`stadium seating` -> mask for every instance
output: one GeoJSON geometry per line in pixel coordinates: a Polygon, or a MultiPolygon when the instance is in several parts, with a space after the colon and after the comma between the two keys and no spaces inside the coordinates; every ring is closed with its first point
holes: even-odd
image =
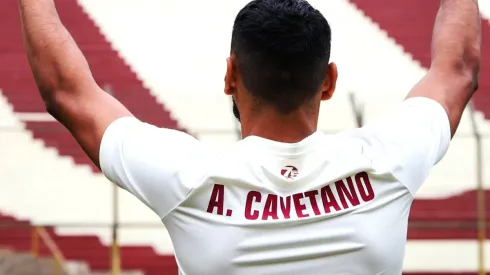
{"type": "MultiPolygon", "coordinates": [[[[75,1],[57,1],[57,7],[65,24],[70,30],[75,39],[87,58],[97,82],[127,106],[136,116],[145,121],[161,126],[172,128],[179,128],[177,123],[166,110],[162,104],[158,103],[148,90],[112,48],[111,46],[100,33],[98,29],[78,5],[75,1]]],[[[3,37],[10,37],[0,41],[0,50],[5,57],[0,64],[0,78],[3,94],[12,105],[15,112],[19,113],[25,117],[33,117],[37,113],[45,113],[44,105],[39,97],[23,50],[21,34],[18,28],[19,24],[18,14],[11,11],[16,9],[17,3],[3,1],[1,12],[3,25],[16,27],[1,28],[0,33],[3,37]]],[[[26,122],[26,127],[33,132],[34,137],[42,140],[46,146],[56,148],[60,155],[72,156],[76,163],[93,166],[90,161],[66,130],[58,123],[54,121],[38,121],[32,119],[26,122]]]]}
{"type": "MultiPolygon", "coordinates": [[[[18,131],[24,132],[21,128],[25,127],[30,134],[25,142],[29,147],[33,144],[55,149],[58,158],[73,160],[77,165],[90,166],[95,173],[99,172],[91,163],[67,131],[47,114],[37,92],[23,49],[18,16],[16,12],[16,1],[1,1],[0,6],[0,13],[2,24],[0,35],[9,39],[0,39],[0,89],[7,102],[3,102],[0,118],[2,129],[3,146],[8,143],[17,143],[19,147],[24,147],[18,137],[18,131]],[[13,110],[15,117],[11,116],[13,110]]],[[[156,125],[183,130],[160,103],[155,98],[111,47],[88,16],[75,1],[57,1],[57,7],[65,23],[69,28],[88,60],[97,82],[121,101],[139,118],[156,125]]],[[[107,246],[102,244],[96,236],[76,236],[54,238],[69,259],[85,260],[96,270],[108,270],[110,252],[107,246]]],[[[122,249],[123,268],[145,268],[145,262],[150,263],[145,270],[149,274],[161,274],[170,270],[170,274],[175,274],[176,267],[174,257],[158,256],[150,246],[127,246],[122,249]]],[[[10,245],[22,251],[28,250],[30,235],[28,228],[27,231],[19,230],[11,231],[7,234],[0,234],[1,244],[10,245]],[[12,233],[20,238],[10,238],[12,233]]],[[[78,169],[83,176],[68,172],[66,179],[75,177],[81,181],[101,181],[102,176],[96,176],[84,169],[78,169]]],[[[38,167],[42,161],[42,157],[34,161],[38,167]]],[[[31,157],[35,159],[36,150],[31,150],[31,157]]],[[[101,191],[102,196],[106,197],[110,192],[101,191]]],[[[2,154],[13,156],[4,150],[0,150],[2,154]]],[[[10,218],[0,216],[0,222],[10,218]]],[[[68,161],[68,166],[73,166],[73,161],[68,161]]],[[[31,170],[34,177],[40,177],[36,173],[31,170]]],[[[52,149],[40,149],[52,153],[52,149]]],[[[4,167],[6,171],[12,172],[14,170],[4,167]]],[[[65,193],[69,201],[72,195],[65,193]]],[[[53,236],[57,236],[53,230],[49,229],[53,236]]],[[[10,176],[0,173],[1,178],[10,176]]],[[[105,206],[96,204],[95,209],[105,206]]],[[[36,182],[43,185],[43,179],[36,182]]],[[[57,182],[67,181],[58,178],[57,182]]],[[[0,95],[0,102],[5,99],[0,95]]],[[[14,184],[20,182],[15,179],[14,184]]],[[[64,221],[63,217],[57,221],[64,221]]]]}
{"type": "MultiPolygon", "coordinates": [[[[46,275],[50,275],[55,273],[56,264],[54,260],[50,258],[36,258],[29,254],[25,253],[15,253],[11,251],[3,248],[0,252],[0,274],[17,275],[33,274],[46,275]]],[[[78,274],[82,275],[81,273],[78,274]]]]}
{"type": "MultiPolygon", "coordinates": [[[[65,268],[63,271],[54,259],[44,256],[40,257],[36,257],[28,253],[22,252],[16,252],[7,248],[0,248],[0,275],[50,275],[54,274],[67,275],[108,275],[113,273],[107,272],[99,272],[90,270],[87,264],[80,262],[69,262],[65,263],[65,268]]],[[[119,275],[144,275],[144,273],[137,271],[122,271],[119,275]]]]}
{"type": "MultiPolygon", "coordinates": [[[[422,0],[406,1],[401,4],[388,0],[352,0],[352,2],[383,29],[399,44],[417,61],[423,66],[427,68],[430,64],[430,51],[429,47],[432,35],[432,29],[428,26],[432,26],[434,19],[434,15],[437,11],[439,3],[435,1],[429,2],[422,0]],[[412,22],[407,25],[406,22],[412,22]]],[[[488,91],[490,90],[490,79],[481,76],[480,87],[480,93],[475,94],[475,107],[483,113],[487,119],[490,119],[490,95],[488,91]]],[[[490,51],[488,47],[484,47],[482,55],[482,67],[481,75],[484,76],[490,73],[490,56],[484,54],[490,51]]],[[[482,26],[484,34],[490,33],[490,26],[488,21],[485,19],[482,26]]],[[[490,37],[483,35],[483,45],[490,43],[490,37]]]]}
{"type": "MultiPolygon", "coordinates": [[[[61,236],[57,234],[54,228],[48,226],[47,232],[60,249],[68,261],[82,261],[88,265],[88,270],[94,270],[106,272],[110,270],[111,264],[110,252],[111,248],[101,243],[97,237],[93,236],[61,236]]],[[[7,253],[12,260],[10,264],[14,264],[21,260],[24,262],[29,261],[36,265],[41,265],[51,269],[54,265],[49,261],[40,261],[26,253],[31,251],[32,245],[33,229],[28,221],[17,220],[13,217],[0,213],[0,247],[9,247],[19,251],[23,251],[23,254],[17,254],[7,253]]],[[[174,258],[170,256],[158,256],[152,248],[144,246],[121,246],[120,251],[122,269],[128,274],[128,270],[140,270],[146,275],[173,275],[177,274],[176,264],[174,258]]],[[[39,254],[45,257],[51,254],[44,244],[40,241],[39,248],[39,254]]],[[[5,268],[6,261],[0,261],[5,268]]],[[[18,270],[11,266],[12,270],[18,270]]]]}
{"type": "MultiPolygon", "coordinates": [[[[98,83],[120,100],[141,119],[164,127],[184,129],[196,134],[201,140],[222,146],[238,139],[229,99],[222,95],[225,58],[228,52],[232,21],[236,13],[246,0],[229,1],[155,0],[131,1],[109,0],[57,0],[57,6],[63,20],[85,53],[98,83]]],[[[49,232],[69,260],[83,260],[94,270],[106,271],[109,267],[110,230],[88,226],[88,224],[112,224],[112,187],[90,162],[66,130],[46,113],[38,96],[23,50],[15,1],[0,1],[0,112],[0,156],[9,156],[0,160],[0,210],[10,215],[0,215],[0,221],[26,221],[45,224],[87,224],[83,226],[48,228],[49,232]]],[[[342,0],[330,1],[310,0],[328,18],[333,27],[333,44],[332,59],[338,63],[340,74],[338,90],[332,101],[324,103],[319,129],[332,132],[356,127],[349,96],[352,91],[365,105],[365,117],[368,122],[391,111],[428,68],[430,35],[438,1],[342,0]]],[[[476,248],[474,222],[476,218],[476,147],[472,132],[471,114],[468,109],[446,158],[436,168],[418,194],[412,208],[405,270],[411,274],[444,274],[452,272],[474,272],[476,268],[476,248]]],[[[122,230],[122,264],[125,269],[140,269],[150,274],[176,274],[171,243],[163,227],[155,227],[160,221],[151,212],[124,191],[118,191],[120,223],[151,223],[154,229],[131,228],[122,230]]],[[[476,124],[483,134],[490,135],[490,81],[487,77],[490,61],[484,51],[480,93],[475,96],[476,124]]],[[[0,233],[0,246],[5,245],[19,251],[29,251],[30,229],[0,233]]],[[[490,167],[489,137],[484,139],[483,167],[490,167]]],[[[487,189],[490,184],[490,175],[485,172],[483,182],[487,189]]],[[[484,22],[483,32],[488,34],[488,21],[484,22]]],[[[489,45],[488,35],[484,36],[484,45],[489,45]]],[[[490,14],[482,4],[482,13],[490,14]]]]}

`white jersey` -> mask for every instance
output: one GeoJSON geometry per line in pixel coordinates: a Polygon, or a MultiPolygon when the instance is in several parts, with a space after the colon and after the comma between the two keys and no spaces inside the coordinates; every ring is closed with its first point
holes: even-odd
{"type": "Polygon", "coordinates": [[[406,240],[408,218],[413,196],[427,177],[432,167],[443,157],[450,143],[450,128],[447,113],[437,102],[426,98],[413,98],[405,101],[396,113],[385,120],[362,128],[331,135],[316,132],[299,143],[287,144],[250,136],[221,152],[213,151],[191,136],[174,130],[161,129],[132,118],[121,118],[110,125],[103,137],[100,152],[101,169],[108,178],[133,194],[152,209],[163,221],[171,237],[180,271],[184,275],[256,275],[381,274],[401,274],[406,240]]]}

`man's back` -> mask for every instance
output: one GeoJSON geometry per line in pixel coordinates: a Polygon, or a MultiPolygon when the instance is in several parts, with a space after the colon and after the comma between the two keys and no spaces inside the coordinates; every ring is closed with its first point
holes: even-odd
{"type": "Polygon", "coordinates": [[[407,189],[397,181],[380,179],[364,171],[375,172],[371,160],[363,154],[360,140],[343,140],[336,136],[327,136],[318,132],[294,147],[285,146],[255,137],[247,138],[225,154],[217,157],[201,184],[191,191],[185,201],[163,220],[173,241],[178,262],[186,275],[199,274],[318,274],[327,270],[329,274],[375,274],[391,270],[401,270],[409,209],[412,198],[407,189]],[[291,170],[298,172],[296,179],[287,179],[291,170]],[[268,150],[275,145],[283,148],[276,153],[268,150]]]}
{"type": "Polygon", "coordinates": [[[328,274],[401,274],[409,211],[413,196],[434,164],[443,156],[449,144],[450,136],[449,122],[443,108],[434,101],[422,98],[415,98],[405,102],[394,117],[380,124],[333,135],[317,132],[298,143],[281,143],[253,136],[248,137],[223,152],[214,152],[185,134],[146,125],[133,118],[121,119],[110,126],[102,141],[101,152],[101,166],[107,176],[137,196],[158,214],[166,226],[174,244],[177,260],[183,274],[320,274],[328,270],[328,274]],[[170,159],[165,156],[169,146],[182,151],[178,159],[170,159]],[[175,133],[174,142],[164,146],[161,138],[169,139],[175,133]],[[170,162],[175,166],[175,170],[169,170],[170,162]],[[409,135],[416,130],[417,136],[409,135]]]}

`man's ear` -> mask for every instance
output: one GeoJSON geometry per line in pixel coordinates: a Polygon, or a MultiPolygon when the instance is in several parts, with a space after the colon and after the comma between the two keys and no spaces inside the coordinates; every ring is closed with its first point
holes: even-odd
{"type": "Polygon", "coordinates": [[[321,100],[325,101],[331,99],[335,91],[338,76],[338,72],[337,67],[335,63],[331,62],[328,66],[328,68],[326,76],[321,88],[321,94],[322,92],[321,100]]]}
{"type": "Polygon", "coordinates": [[[230,96],[234,94],[236,89],[236,78],[235,63],[234,65],[235,60],[233,56],[231,56],[226,59],[227,64],[227,68],[225,77],[224,82],[225,80],[225,85],[224,92],[226,95],[230,95],[230,96]]]}

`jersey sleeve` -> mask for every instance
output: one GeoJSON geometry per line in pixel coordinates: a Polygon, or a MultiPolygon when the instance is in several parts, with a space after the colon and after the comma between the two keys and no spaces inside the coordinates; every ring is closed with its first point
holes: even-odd
{"type": "Polygon", "coordinates": [[[450,143],[451,137],[449,119],[447,113],[439,103],[429,98],[418,97],[405,100],[395,114],[373,124],[366,126],[360,130],[367,134],[367,153],[372,157],[373,165],[391,173],[394,177],[408,188],[410,192],[414,195],[428,176],[431,170],[443,157],[447,151],[450,143]]]}
{"type": "Polygon", "coordinates": [[[196,139],[189,135],[179,131],[161,128],[142,122],[133,117],[124,117],[113,122],[106,130],[101,141],[99,159],[102,172],[110,180],[131,193],[148,206],[161,218],[167,214],[183,201],[190,190],[180,182],[179,171],[186,166],[190,158],[195,155],[200,144],[196,139]]]}

